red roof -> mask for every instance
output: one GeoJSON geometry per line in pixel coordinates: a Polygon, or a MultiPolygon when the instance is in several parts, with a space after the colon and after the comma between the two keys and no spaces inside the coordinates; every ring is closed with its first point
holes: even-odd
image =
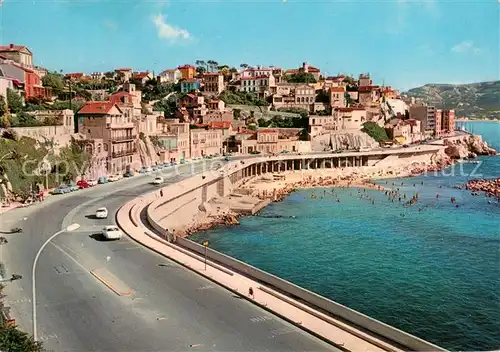
{"type": "Polygon", "coordinates": [[[213,121],[208,123],[208,126],[213,129],[227,129],[231,127],[231,122],[229,121],[213,121]]]}
{"type": "Polygon", "coordinates": [[[131,99],[135,96],[125,91],[122,91],[112,94],[109,100],[117,104],[123,104],[123,101],[121,100],[123,97],[127,97],[131,99]]]}
{"type": "Polygon", "coordinates": [[[308,68],[308,72],[320,72],[320,69],[314,68],[316,67],[309,66],[308,68]]]}
{"type": "Polygon", "coordinates": [[[111,109],[116,105],[113,101],[88,101],[78,112],[78,114],[104,114],[102,115],[108,114],[111,109]]]}
{"type": "Polygon", "coordinates": [[[69,73],[65,75],[65,77],[80,78],[84,76],[84,73],[69,73]]]}
{"type": "Polygon", "coordinates": [[[0,51],[4,52],[7,51],[11,51],[15,52],[23,50],[25,47],[27,50],[27,47],[22,45],[17,45],[12,44],[8,45],[0,46],[0,51]]]}
{"type": "Polygon", "coordinates": [[[261,133],[278,133],[278,131],[273,129],[260,129],[256,132],[261,133]]]}
{"type": "Polygon", "coordinates": [[[137,72],[139,73],[134,73],[133,77],[138,79],[142,79],[146,78],[149,74],[149,72],[137,72]]]}
{"type": "Polygon", "coordinates": [[[343,87],[332,87],[330,88],[331,92],[345,92],[345,88],[343,87]]]}
{"type": "Polygon", "coordinates": [[[188,64],[180,66],[179,65],[178,69],[196,69],[196,67],[188,64]]]}

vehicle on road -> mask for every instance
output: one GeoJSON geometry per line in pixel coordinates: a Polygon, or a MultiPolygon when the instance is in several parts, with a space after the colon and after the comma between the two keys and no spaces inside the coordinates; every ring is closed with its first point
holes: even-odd
{"type": "Polygon", "coordinates": [[[95,216],[97,219],[106,219],[108,216],[108,212],[107,208],[103,207],[102,208],[98,208],[96,211],[95,216]]]}
{"type": "Polygon", "coordinates": [[[163,177],[159,176],[158,176],[153,180],[153,184],[158,185],[162,184],[163,182],[164,184],[164,181],[163,177]]]}
{"type": "Polygon", "coordinates": [[[408,144],[405,144],[401,147],[406,148],[410,147],[409,146],[408,144]]]}
{"type": "Polygon", "coordinates": [[[108,182],[114,182],[118,181],[118,179],[116,175],[110,175],[108,178],[108,182]]]}
{"type": "Polygon", "coordinates": [[[82,179],[80,180],[75,184],[81,189],[88,188],[90,187],[90,184],[84,179],[82,179]]]}
{"type": "Polygon", "coordinates": [[[337,149],[339,150],[335,150],[334,153],[338,153],[336,154],[342,153],[345,151],[341,149],[337,149]]]}
{"type": "Polygon", "coordinates": [[[106,226],[105,226],[102,233],[105,239],[111,240],[114,239],[119,239],[121,238],[123,234],[121,230],[115,225],[108,225],[106,226]]]}
{"type": "Polygon", "coordinates": [[[93,187],[97,185],[98,183],[98,181],[93,179],[89,180],[87,182],[90,187],[93,187]]]}
{"type": "Polygon", "coordinates": [[[132,171],[128,171],[124,173],[123,176],[123,177],[128,178],[133,177],[134,175],[134,173],[132,171]]]}
{"type": "Polygon", "coordinates": [[[52,191],[50,193],[54,195],[61,194],[71,193],[71,189],[68,185],[64,184],[65,185],[61,185],[52,191]]]}
{"type": "Polygon", "coordinates": [[[98,182],[98,184],[104,184],[108,183],[108,181],[107,177],[99,177],[98,182]]]}

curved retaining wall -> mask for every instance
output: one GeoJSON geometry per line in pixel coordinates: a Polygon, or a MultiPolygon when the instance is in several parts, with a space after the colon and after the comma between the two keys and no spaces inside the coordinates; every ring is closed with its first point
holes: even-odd
{"type": "MultiPolygon", "coordinates": [[[[433,344],[370,317],[326,298],[243,262],[212,249],[207,248],[207,258],[274,288],[313,307],[321,310],[333,316],[344,320],[355,327],[368,331],[413,351],[446,351],[433,344]]],[[[171,186],[164,188],[164,197],[158,198],[149,205],[147,211],[148,220],[151,226],[160,233],[166,233],[169,223],[177,223],[180,217],[190,218],[191,212],[196,212],[199,205],[216,193],[226,195],[246,177],[251,176],[256,169],[255,165],[265,162],[276,161],[282,161],[282,158],[257,158],[250,160],[246,160],[244,165],[237,161],[226,166],[227,173],[223,175],[213,175],[203,178],[198,175],[171,186]],[[230,179],[237,180],[231,184],[230,179]]],[[[202,255],[205,255],[205,247],[184,238],[177,238],[176,244],[202,255]]]]}

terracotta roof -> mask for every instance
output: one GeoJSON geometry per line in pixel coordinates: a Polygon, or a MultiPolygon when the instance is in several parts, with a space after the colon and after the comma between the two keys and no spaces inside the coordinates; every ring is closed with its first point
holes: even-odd
{"type": "Polygon", "coordinates": [[[258,132],[256,131],[243,128],[240,128],[237,133],[238,134],[255,134],[258,132]]]}
{"type": "Polygon", "coordinates": [[[84,76],[84,73],[69,73],[64,75],[66,76],[64,77],[71,77],[80,78],[84,76]]]}
{"type": "Polygon", "coordinates": [[[0,51],[3,52],[8,51],[15,52],[20,51],[24,49],[28,49],[27,46],[10,44],[11,45],[6,45],[0,46],[0,51]]]}
{"type": "Polygon", "coordinates": [[[278,133],[278,131],[274,129],[260,129],[256,132],[261,133],[266,133],[264,134],[271,133],[278,133]]]}
{"type": "Polygon", "coordinates": [[[110,97],[110,101],[115,103],[118,104],[123,104],[123,102],[121,100],[122,97],[127,97],[131,98],[135,96],[125,91],[121,91],[116,93],[115,93],[110,97]]]}
{"type": "Polygon", "coordinates": [[[213,129],[227,129],[231,127],[231,122],[229,121],[213,121],[208,123],[208,126],[213,129]]]}
{"type": "Polygon", "coordinates": [[[320,72],[320,69],[310,66],[308,68],[309,73],[310,72],[320,72]]]}
{"type": "Polygon", "coordinates": [[[114,71],[121,71],[119,72],[128,71],[132,71],[132,69],[130,68],[119,68],[114,71]]]}
{"type": "Polygon", "coordinates": [[[358,89],[359,92],[370,92],[376,88],[378,88],[378,86],[359,86],[358,89]]]}
{"type": "Polygon", "coordinates": [[[151,73],[147,72],[137,72],[139,73],[135,73],[134,72],[133,77],[139,79],[143,79],[147,77],[151,73]]]}
{"type": "Polygon", "coordinates": [[[113,101],[88,101],[78,112],[78,114],[104,114],[102,115],[108,114],[111,109],[116,105],[113,101]]]}
{"type": "Polygon", "coordinates": [[[343,87],[332,87],[330,88],[331,92],[345,92],[345,88],[343,87]]]}
{"type": "Polygon", "coordinates": [[[187,69],[191,68],[192,69],[196,69],[196,67],[189,64],[185,64],[187,65],[178,66],[178,69],[187,69]]]}
{"type": "Polygon", "coordinates": [[[299,69],[289,69],[285,71],[285,73],[289,73],[291,74],[298,73],[299,71],[299,69]]]}

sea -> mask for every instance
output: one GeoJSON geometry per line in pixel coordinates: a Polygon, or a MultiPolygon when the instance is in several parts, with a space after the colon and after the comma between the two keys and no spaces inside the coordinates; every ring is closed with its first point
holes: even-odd
{"type": "MultiPolygon", "coordinates": [[[[380,185],[398,190],[408,198],[390,200],[382,191],[357,189],[307,189],[294,192],[282,202],[271,204],[256,216],[243,217],[239,226],[217,228],[191,237],[196,241],[209,241],[209,246],[393,326],[450,350],[495,350],[500,348],[500,205],[498,200],[454,188],[470,179],[500,177],[500,156],[478,158],[479,164],[464,163],[455,165],[443,171],[410,178],[377,181],[380,185]],[[418,201],[412,206],[403,206],[404,202],[418,194],[418,201]]],[[[500,151],[500,123],[490,122],[459,123],[461,127],[480,135],[494,148],[500,151]]]]}

